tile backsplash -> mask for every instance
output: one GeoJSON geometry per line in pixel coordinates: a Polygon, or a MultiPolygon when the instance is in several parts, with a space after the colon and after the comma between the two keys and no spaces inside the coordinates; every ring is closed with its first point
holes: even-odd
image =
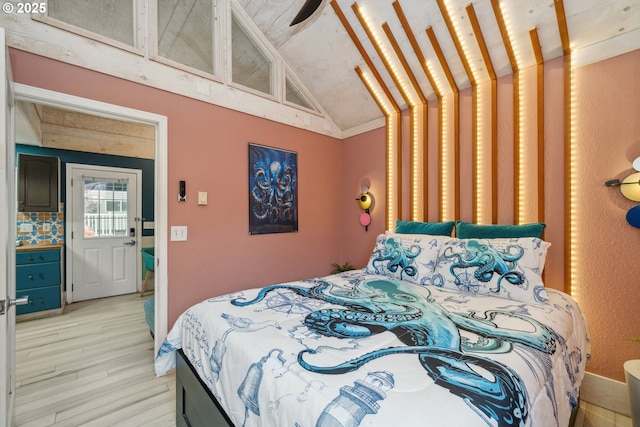
{"type": "Polygon", "coordinates": [[[24,245],[37,245],[60,244],[64,243],[64,212],[31,213],[25,212],[17,212],[17,228],[16,232],[17,244],[24,245]]]}

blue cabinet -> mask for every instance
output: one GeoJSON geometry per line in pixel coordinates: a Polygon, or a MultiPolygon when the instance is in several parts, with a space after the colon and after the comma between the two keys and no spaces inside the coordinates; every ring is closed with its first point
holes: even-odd
{"type": "Polygon", "coordinates": [[[61,309],[62,303],[61,249],[56,249],[50,250],[35,250],[16,253],[16,298],[28,296],[29,304],[16,306],[16,314],[27,314],[46,310],[61,309]]]}

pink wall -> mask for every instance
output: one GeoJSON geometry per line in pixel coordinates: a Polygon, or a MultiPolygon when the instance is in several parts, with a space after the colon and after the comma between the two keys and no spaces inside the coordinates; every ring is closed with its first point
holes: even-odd
{"type": "Polygon", "coordinates": [[[249,287],[328,274],[333,262],[338,262],[342,201],[335,195],[342,193],[342,148],[338,140],[222,108],[198,101],[13,49],[9,49],[14,81],[21,83],[167,116],[169,133],[168,148],[168,224],[189,226],[187,242],[168,242],[169,324],[186,308],[199,300],[249,287]],[[248,231],[248,190],[247,163],[249,142],[297,151],[299,172],[299,233],[249,236],[248,231]],[[177,203],[178,180],[187,180],[188,202],[177,203]],[[209,206],[196,206],[196,191],[208,191],[209,206]]]}
{"type": "Polygon", "coordinates": [[[579,146],[578,161],[580,168],[577,180],[579,239],[577,243],[579,258],[577,272],[577,297],[590,323],[593,356],[587,370],[601,375],[624,381],[622,365],[625,360],[640,358],[640,343],[624,341],[630,337],[640,337],[640,264],[638,257],[640,250],[640,229],[632,227],[624,220],[627,210],[639,204],[623,197],[618,189],[605,187],[604,182],[610,179],[623,178],[632,172],[632,161],[640,155],[640,49],[630,53],[578,69],[575,71],[577,139],[579,146]]]}
{"type": "MultiPolygon", "coordinates": [[[[514,149],[513,145],[514,137],[514,117],[513,100],[514,94],[513,81],[514,75],[508,75],[499,78],[497,84],[498,122],[497,125],[499,151],[498,149],[498,165],[508,165],[513,164],[514,158],[514,149]]],[[[508,224],[514,223],[514,212],[513,195],[514,191],[513,178],[514,171],[512,167],[498,167],[498,174],[499,183],[497,192],[498,204],[498,222],[508,224]]]]}
{"type": "Polygon", "coordinates": [[[564,220],[565,203],[564,190],[564,105],[564,63],[562,58],[545,62],[544,79],[545,88],[544,93],[545,102],[544,111],[545,165],[544,176],[545,198],[545,208],[544,221],[547,225],[544,235],[544,239],[552,243],[546,263],[544,275],[545,281],[560,290],[564,290],[564,267],[565,263],[564,256],[565,247],[564,242],[565,235],[564,220]]]}
{"type": "Polygon", "coordinates": [[[385,144],[386,132],[383,128],[355,136],[343,142],[343,168],[342,173],[343,179],[341,197],[342,208],[341,241],[341,253],[340,264],[349,261],[357,268],[363,268],[367,263],[377,236],[385,231],[386,227],[385,213],[386,207],[385,144]],[[362,212],[356,200],[362,184],[369,186],[373,201],[371,211],[371,223],[366,232],[359,222],[359,217],[362,212]]]}

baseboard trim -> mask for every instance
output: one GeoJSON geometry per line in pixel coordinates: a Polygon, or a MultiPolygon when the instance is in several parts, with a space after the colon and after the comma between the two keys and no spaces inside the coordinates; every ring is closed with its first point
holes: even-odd
{"type": "Polygon", "coordinates": [[[583,380],[580,390],[580,399],[593,404],[623,415],[630,416],[630,404],[628,394],[627,384],[622,382],[587,372],[583,380]]]}

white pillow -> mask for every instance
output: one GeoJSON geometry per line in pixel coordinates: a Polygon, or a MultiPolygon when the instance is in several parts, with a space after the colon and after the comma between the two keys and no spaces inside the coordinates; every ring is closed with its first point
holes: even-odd
{"type": "Polygon", "coordinates": [[[420,284],[428,284],[434,271],[441,246],[446,241],[451,238],[447,236],[414,235],[386,233],[378,236],[368,263],[364,270],[366,273],[383,275],[391,278],[409,281],[420,284]]]}
{"type": "Polygon", "coordinates": [[[458,290],[467,293],[490,295],[525,302],[543,302],[549,300],[541,276],[543,270],[549,243],[537,238],[473,239],[461,239],[451,238],[442,245],[435,270],[430,284],[441,287],[458,290]]]}

